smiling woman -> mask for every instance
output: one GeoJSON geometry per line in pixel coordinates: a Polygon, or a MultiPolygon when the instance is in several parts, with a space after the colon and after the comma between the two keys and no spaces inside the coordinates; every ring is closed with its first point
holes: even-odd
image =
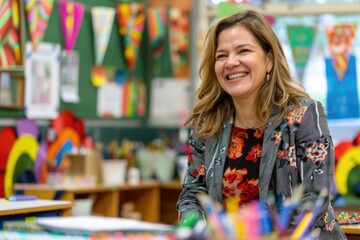
{"type": "MultiPolygon", "coordinates": [[[[223,90],[232,96],[235,106],[239,108],[251,105],[256,102],[256,99],[260,89],[261,85],[266,83],[266,76],[269,76],[273,66],[273,54],[267,49],[263,49],[262,47],[255,37],[244,26],[236,25],[226,29],[219,33],[218,38],[218,44],[215,56],[215,70],[217,78],[223,90]]],[[[246,119],[246,115],[240,116],[242,111],[238,111],[235,120],[235,125],[245,127],[241,124],[252,125],[259,125],[259,123],[256,116],[248,116],[252,118],[246,119]],[[237,122],[238,118],[241,122],[237,122]]]]}
{"type": "Polygon", "coordinates": [[[303,210],[301,206],[310,206],[319,209],[307,229],[317,229],[320,234],[319,239],[346,239],[336,220],[330,201],[330,197],[334,165],[334,149],[329,130],[324,109],[320,102],[312,100],[298,81],[292,78],[283,50],[278,38],[264,17],[256,11],[249,10],[220,19],[209,29],[205,43],[205,50],[200,69],[201,82],[196,92],[196,101],[186,123],[191,129],[188,164],[177,206],[181,223],[194,214],[199,218],[206,218],[206,213],[198,198],[199,193],[207,193],[213,201],[223,203],[230,198],[240,206],[246,205],[255,200],[271,203],[268,194],[278,201],[275,206],[282,207],[284,199],[294,199],[294,189],[304,186],[304,194],[299,206],[293,213],[292,218],[286,227],[290,230],[299,213],[303,210]]]}

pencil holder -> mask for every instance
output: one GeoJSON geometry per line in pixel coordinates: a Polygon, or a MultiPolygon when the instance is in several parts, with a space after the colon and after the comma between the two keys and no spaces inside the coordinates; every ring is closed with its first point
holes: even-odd
{"type": "Polygon", "coordinates": [[[103,184],[106,185],[115,185],[124,184],[126,179],[127,161],[123,159],[107,159],[109,160],[104,160],[102,163],[102,174],[103,184]]]}

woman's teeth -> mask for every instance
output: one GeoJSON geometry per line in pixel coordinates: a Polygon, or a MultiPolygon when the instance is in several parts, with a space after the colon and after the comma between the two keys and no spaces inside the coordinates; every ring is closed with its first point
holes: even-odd
{"type": "Polygon", "coordinates": [[[229,75],[228,78],[229,80],[240,77],[244,77],[249,73],[236,73],[238,74],[229,75]]]}

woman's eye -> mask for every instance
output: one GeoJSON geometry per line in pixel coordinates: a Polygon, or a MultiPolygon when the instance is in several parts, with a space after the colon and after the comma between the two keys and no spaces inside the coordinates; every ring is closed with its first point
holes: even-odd
{"type": "Polygon", "coordinates": [[[240,52],[238,53],[245,53],[250,51],[247,49],[242,49],[238,51],[240,52]]]}
{"type": "Polygon", "coordinates": [[[227,56],[223,54],[220,55],[217,55],[216,58],[216,60],[220,60],[225,58],[227,56]]]}

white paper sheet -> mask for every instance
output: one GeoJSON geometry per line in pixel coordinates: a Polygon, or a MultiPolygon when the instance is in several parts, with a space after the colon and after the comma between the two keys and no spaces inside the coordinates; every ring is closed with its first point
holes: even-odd
{"type": "Polygon", "coordinates": [[[182,123],[184,115],[188,112],[190,108],[192,103],[193,95],[191,88],[191,81],[188,79],[160,78],[156,78],[151,80],[150,112],[150,123],[155,123],[159,124],[168,125],[178,126],[182,123]]]}
{"type": "Polygon", "coordinates": [[[114,82],[109,82],[105,84],[98,88],[97,101],[97,115],[103,117],[122,117],[123,115],[123,108],[122,110],[123,102],[123,85],[120,85],[114,82]]]}
{"type": "Polygon", "coordinates": [[[76,51],[71,51],[71,52],[64,50],[61,55],[61,97],[64,102],[77,103],[79,102],[78,80],[79,74],[79,53],[76,51]]]}
{"type": "Polygon", "coordinates": [[[89,216],[71,216],[69,217],[55,217],[38,218],[37,223],[45,229],[52,231],[61,231],[67,233],[87,233],[108,232],[131,231],[147,231],[164,232],[171,231],[174,227],[170,225],[150,223],[148,222],[130,219],[109,217],[89,216]]]}

